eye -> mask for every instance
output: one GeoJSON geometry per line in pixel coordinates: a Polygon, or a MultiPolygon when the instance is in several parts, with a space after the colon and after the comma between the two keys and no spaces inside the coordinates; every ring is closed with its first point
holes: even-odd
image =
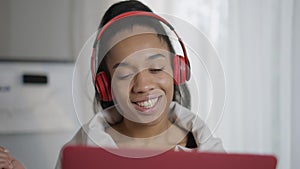
{"type": "Polygon", "coordinates": [[[129,79],[134,75],[134,72],[130,70],[126,69],[120,69],[116,71],[115,74],[116,78],[120,80],[124,80],[129,79]]]}
{"type": "Polygon", "coordinates": [[[120,80],[125,80],[131,78],[133,74],[125,74],[123,75],[119,75],[116,77],[120,80]]]}
{"type": "Polygon", "coordinates": [[[162,68],[150,68],[149,71],[153,73],[159,73],[163,71],[164,71],[165,67],[160,67],[162,68]]]}

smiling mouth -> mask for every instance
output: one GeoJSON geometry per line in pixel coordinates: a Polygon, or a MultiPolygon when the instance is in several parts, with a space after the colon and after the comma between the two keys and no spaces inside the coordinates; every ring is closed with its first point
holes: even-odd
{"type": "Polygon", "coordinates": [[[145,101],[137,102],[133,102],[140,107],[145,109],[149,109],[155,106],[159,99],[159,97],[154,98],[150,99],[149,99],[145,101]]]}

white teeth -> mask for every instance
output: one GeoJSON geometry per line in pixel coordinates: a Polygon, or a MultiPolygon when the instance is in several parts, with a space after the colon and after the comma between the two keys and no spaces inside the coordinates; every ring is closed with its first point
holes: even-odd
{"type": "Polygon", "coordinates": [[[136,102],[136,105],[137,103],[140,107],[149,108],[150,108],[154,106],[158,100],[158,98],[153,98],[155,99],[150,99],[146,101],[140,102],[136,102]]]}

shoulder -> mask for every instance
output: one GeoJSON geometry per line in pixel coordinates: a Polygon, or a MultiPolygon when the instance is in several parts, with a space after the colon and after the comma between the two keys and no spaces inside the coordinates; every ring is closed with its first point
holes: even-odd
{"type": "Polygon", "coordinates": [[[200,118],[198,114],[184,107],[177,103],[173,102],[170,106],[170,118],[172,118],[173,119],[175,124],[184,129],[190,132],[190,133],[193,137],[199,151],[211,151],[224,152],[223,144],[221,139],[214,137],[214,133],[210,130],[206,123],[200,118]]]}

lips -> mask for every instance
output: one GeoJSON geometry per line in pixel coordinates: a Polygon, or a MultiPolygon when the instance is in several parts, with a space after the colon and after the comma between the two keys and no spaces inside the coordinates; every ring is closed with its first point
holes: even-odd
{"type": "Polygon", "coordinates": [[[145,101],[139,102],[135,102],[138,106],[148,109],[154,107],[158,100],[158,96],[157,98],[153,98],[145,101]]]}
{"type": "Polygon", "coordinates": [[[138,101],[133,102],[135,105],[136,109],[138,109],[140,111],[145,111],[151,109],[155,107],[159,101],[161,96],[156,96],[158,97],[150,97],[146,99],[142,99],[138,101]]]}

